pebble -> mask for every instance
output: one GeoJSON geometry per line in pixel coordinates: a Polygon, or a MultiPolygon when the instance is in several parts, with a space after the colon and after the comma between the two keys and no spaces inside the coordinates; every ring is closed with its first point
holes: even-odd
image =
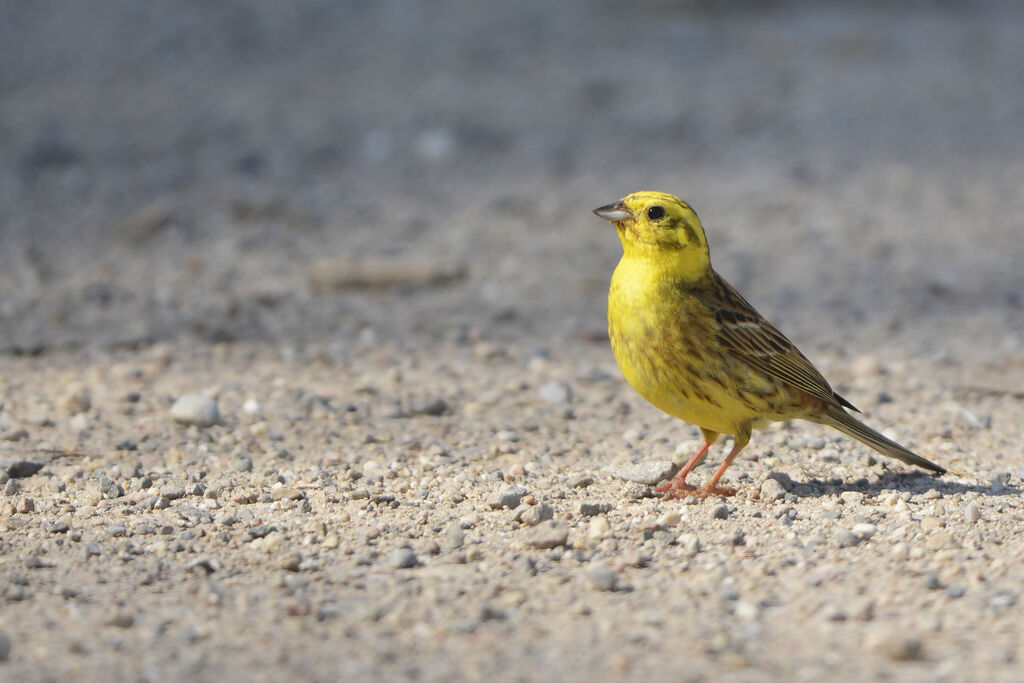
{"type": "Polygon", "coordinates": [[[689,532],[684,532],[677,537],[676,542],[680,547],[684,555],[691,557],[695,556],[701,551],[702,547],[701,541],[695,533],[689,532]]]}
{"type": "Polygon", "coordinates": [[[570,387],[566,383],[555,381],[543,383],[539,388],[538,394],[541,399],[550,403],[557,404],[562,404],[569,403],[572,399],[572,392],[570,387]]]}
{"type": "Polygon", "coordinates": [[[449,525],[445,530],[443,540],[443,547],[448,550],[454,550],[462,547],[465,534],[460,524],[456,522],[449,525]]]}
{"type": "Polygon", "coordinates": [[[676,526],[681,522],[682,516],[677,510],[670,510],[661,515],[657,520],[659,525],[666,528],[676,526]]]}
{"type": "Polygon", "coordinates": [[[862,539],[867,539],[872,537],[878,530],[877,525],[870,523],[858,523],[853,526],[852,532],[862,539]]]}
{"type": "Polygon", "coordinates": [[[592,587],[599,591],[611,591],[615,590],[617,583],[617,574],[612,568],[603,563],[596,563],[586,569],[586,575],[592,587]]]}
{"type": "Polygon", "coordinates": [[[449,409],[448,403],[442,398],[435,396],[429,397],[414,397],[409,401],[408,412],[409,415],[439,416],[445,414],[449,409]]]}
{"type": "Polygon", "coordinates": [[[32,476],[39,472],[44,467],[43,463],[25,460],[19,460],[7,464],[5,467],[7,474],[12,478],[24,478],[32,476]]]}
{"type": "Polygon", "coordinates": [[[526,493],[526,490],[520,487],[513,488],[504,488],[489,495],[486,500],[487,505],[492,509],[504,509],[502,508],[515,509],[520,505],[522,498],[526,493]]]}
{"type": "Polygon", "coordinates": [[[525,540],[527,544],[531,547],[539,549],[550,549],[565,545],[568,539],[569,529],[566,523],[552,520],[548,520],[535,527],[530,528],[526,533],[525,540]]]}
{"type": "Polygon", "coordinates": [[[717,504],[711,511],[711,517],[714,519],[718,519],[722,520],[727,519],[730,515],[731,511],[728,505],[724,504],[717,504]]]}
{"type": "Polygon", "coordinates": [[[0,632],[0,662],[6,661],[9,657],[13,649],[12,642],[9,636],[5,633],[0,632]]]}
{"type": "Polygon", "coordinates": [[[114,499],[119,498],[125,495],[125,492],[122,486],[108,477],[102,477],[100,483],[100,492],[104,499],[114,499]]]}
{"type": "Polygon", "coordinates": [[[958,599],[962,597],[966,594],[966,590],[963,586],[957,585],[951,585],[946,590],[946,594],[949,598],[954,599],[958,599]]]}
{"type": "Polygon", "coordinates": [[[299,571],[302,559],[300,552],[292,552],[284,555],[280,558],[279,563],[280,568],[286,571],[295,572],[299,571]]]}
{"type": "Polygon", "coordinates": [[[671,478],[679,470],[679,466],[669,460],[662,461],[648,461],[624,465],[610,469],[612,475],[624,480],[650,486],[671,478]]]}
{"type": "Polygon", "coordinates": [[[923,646],[921,641],[916,638],[895,634],[877,639],[874,649],[893,661],[901,662],[921,660],[923,656],[923,646]]]}
{"type": "Polygon", "coordinates": [[[862,537],[852,531],[845,529],[837,529],[835,532],[835,537],[840,547],[850,547],[855,546],[862,541],[862,537]]]}
{"type": "Polygon", "coordinates": [[[946,548],[954,548],[959,546],[948,531],[940,530],[927,537],[925,541],[925,548],[931,550],[936,550],[946,548]]]}
{"type": "Polygon", "coordinates": [[[17,481],[13,479],[9,479],[4,486],[3,493],[8,496],[14,495],[18,493],[21,489],[21,485],[17,481]]]}
{"type": "Polygon", "coordinates": [[[168,500],[176,500],[182,498],[187,494],[184,488],[179,486],[166,486],[161,488],[160,495],[168,500]]]}
{"type": "Polygon", "coordinates": [[[586,488],[594,483],[593,477],[586,475],[581,475],[568,479],[567,485],[571,488],[586,488]]]}
{"type": "Polygon", "coordinates": [[[612,535],[611,526],[606,517],[600,516],[592,519],[588,527],[588,537],[593,540],[599,540],[607,538],[612,535]]]}
{"type": "Polygon", "coordinates": [[[177,399],[170,409],[170,416],[176,422],[183,425],[191,425],[205,428],[216,424],[220,419],[218,404],[213,398],[196,394],[186,394],[177,399]]]}
{"type": "Polygon", "coordinates": [[[760,490],[760,500],[770,504],[784,498],[787,492],[783,485],[773,478],[769,478],[764,481],[760,490]]]}
{"type": "Polygon", "coordinates": [[[975,523],[981,519],[980,511],[975,503],[971,502],[964,507],[963,515],[966,522],[971,524],[975,523]]]}
{"type": "Polygon", "coordinates": [[[418,559],[413,551],[407,548],[402,548],[392,552],[388,558],[388,564],[395,569],[404,569],[416,567],[418,563],[418,559]]]}
{"type": "Polygon", "coordinates": [[[59,407],[71,415],[87,412],[92,406],[91,395],[87,387],[80,383],[74,383],[69,386],[61,397],[58,402],[59,407]]]}
{"type": "Polygon", "coordinates": [[[860,506],[863,502],[865,497],[864,493],[856,491],[844,491],[840,494],[840,498],[846,505],[860,506]]]}
{"type": "Polygon", "coordinates": [[[28,497],[23,497],[18,500],[15,505],[15,512],[23,514],[35,511],[35,504],[33,499],[28,497]]]}
{"type": "Polygon", "coordinates": [[[525,508],[519,516],[520,521],[528,526],[535,526],[544,521],[552,519],[554,515],[553,507],[546,503],[542,502],[525,508]]]}
{"type": "Polygon", "coordinates": [[[991,596],[989,600],[990,606],[997,608],[1011,607],[1016,605],[1017,600],[1015,595],[1010,591],[1005,589],[995,591],[991,596]]]}
{"type": "Polygon", "coordinates": [[[608,502],[599,502],[579,501],[578,511],[579,515],[585,517],[591,517],[607,513],[613,508],[612,504],[608,502]]]}

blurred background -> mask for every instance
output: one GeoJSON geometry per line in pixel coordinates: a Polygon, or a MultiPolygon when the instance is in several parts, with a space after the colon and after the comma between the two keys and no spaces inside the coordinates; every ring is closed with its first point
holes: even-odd
{"type": "Polygon", "coordinates": [[[602,342],[606,285],[620,251],[614,232],[589,210],[637,189],[665,190],[688,198],[706,223],[716,267],[804,347],[903,341],[916,353],[967,353],[979,343],[1015,352],[1024,340],[1024,195],[1024,9],[1013,3],[670,2],[317,1],[195,1],[59,3],[1,0],[0,5],[0,350],[34,353],[88,345],[130,347],[162,340],[253,340],[290,345],[325,343],[347,348],[389,337],[413,347],[499,338],[539,344],[602,342]]]}

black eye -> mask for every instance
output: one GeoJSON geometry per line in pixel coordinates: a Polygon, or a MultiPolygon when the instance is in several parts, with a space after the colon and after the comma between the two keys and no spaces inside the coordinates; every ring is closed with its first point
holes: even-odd
{"type": "Polygon", "coordinates": [[[655,221],[660,220],[665,217],[665,209],[661,206],[651,206],[647,211],[647,216],[650,220],[655,221]]]}

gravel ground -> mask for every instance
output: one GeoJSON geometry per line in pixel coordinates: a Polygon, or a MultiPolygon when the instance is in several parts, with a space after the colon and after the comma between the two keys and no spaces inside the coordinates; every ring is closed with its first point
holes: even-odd
{"type": "MultiPolygon", "coordinates": [[[[961,11],[919,2],[906,9],[789,3],[728,12],[702,3],[508,3],[144,3],[120,0],[89,8],[10,2],[0,11],[0,425],[0,678],[15,680],[880,680],[1018,681],[1022,655],[1024,426],[1024,256],[1022,10],[992,2],[961,11]],[[650,491],[700,444],[696,430],[649,407],[620,378],[604,333],[605,287],[619,252],[614,233],[588,210],[642,187],[683,194],[705,219],[716,267],[802,348],[871,424],[958,473],[936,478],[907,468],[821,427],[797,422],[760,431],[727,476],[736,497],[665,502],[650,491]]],[[[707,479],[728,449],[722,444],[694,474],[707,479]]]]}

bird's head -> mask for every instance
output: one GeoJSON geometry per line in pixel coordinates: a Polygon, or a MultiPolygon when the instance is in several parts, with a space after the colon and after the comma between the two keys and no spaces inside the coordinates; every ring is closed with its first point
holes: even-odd
{"type": "Polygon", "coordinates": [[[695,212],[685,201],[667,193],[648,191],[632,193],[617,202],[593,210],[596,215],[615,224],[626,257],[645,259],[685,280],[698,280],[710,270],[710,258],[705,234],[701,223],[695,212]]]}

